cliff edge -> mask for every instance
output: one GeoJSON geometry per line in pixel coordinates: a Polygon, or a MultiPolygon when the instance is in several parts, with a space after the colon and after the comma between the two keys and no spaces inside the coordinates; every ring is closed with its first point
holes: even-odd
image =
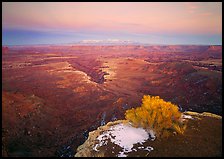
{"type": "Polygon", "coordinates": [[[206,112],[202,113],[192,112],[188,111],[183,113],[183,120],[187,120],[187,127],[183,135],[178,134],[174,134],[167,138],[156,138],[156,134],[153,133],[153,131],[146,131],[141,128],[135,128],[126,120],[119,120],[112,122],[110,122],[105,125],[100,127],[96,130],[89,133],[88,139],[81,145],[77,148],[77,152],[74,157],[140,157],[215,157],[222,156],[222,117],[215,114],[210,113],[206,112]]]}

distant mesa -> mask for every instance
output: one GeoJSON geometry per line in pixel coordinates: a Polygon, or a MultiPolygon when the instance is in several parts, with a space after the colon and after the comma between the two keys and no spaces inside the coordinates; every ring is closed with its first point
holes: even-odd
{"type": "Polygon", "coordinates": [[[9,49],[7,46],[3,46],[2,49],[2,53],[4,54],[8,53],[9,49]]]}
{"type": "Polygon", "coordinates": [[[208,47],[207,51],[222,51],[222,47],[217,45],[212,45],[208,47]]]}
{"type": "Polygon", "coordinates": [[[108,39],[104,40],[83,40],[77,43],[80,44],[87,44],[98,45],[96,44],[101,45],[109,45],[116,44],[120,45],[135,44],[139,44],[138,42],[129,40],[112,39],[111,39],[108,39]]]}

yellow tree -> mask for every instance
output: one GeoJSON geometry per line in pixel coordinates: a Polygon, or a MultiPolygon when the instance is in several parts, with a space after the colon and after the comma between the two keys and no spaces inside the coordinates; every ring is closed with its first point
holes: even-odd
{"type": "Polygon", "coordinates": [[[178,107],[177,105],[170,103],[172,102],[167,102],[162,99],[158,96],[156,96],[144,95],[142,99],[142,104],[141,106],[134,109],[134,108],[127,110],[125,114],[125,118],[131,122],[134,126],[138,127],[142,127],[146,129],[151,129],[156,132],[157,136],[168,136],[174,132],[178,133],[183,134],[186,127],[186,123],[182,123],[181,116],[181,112],[179,112],[178,107]]]}

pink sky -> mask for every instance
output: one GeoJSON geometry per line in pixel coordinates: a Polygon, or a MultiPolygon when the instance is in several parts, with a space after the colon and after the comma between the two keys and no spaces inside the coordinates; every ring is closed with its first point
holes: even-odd
{"type": "Polygon", "coordinates": [[[213,3],[205,2],[197,2],[165,3],[149,3],[145,2],[139,3],[132,2],[128,3],[107,2],[101,3],[92,2],[86,3],[74,3],[70,2],[62,3],[61,2],[55,3],[47,2],[15,3],[3,2],[3,28],[18,28],[39,30],[46,29],[54,29],[83,30],[87,29],[99,31],[100,30],[109,31],[114,30],[123,31],[123,30],[136,33],[165,32],[170,32],[197,33],[201,34],[206,33],[217,34],[221,34],[222,29],[222,8],[221,3],[217,2],[213,3]]]}
{"type": "Polygon", "coordinates": [[[6,44],[16,44],[21,43],[25,44],[30,43],[40,43],[71,42],[89,39],[116,39],[129,40],[149,43],[186,44],[222,44],[222,2],[216,2],[144,2],[72,2],[3,2],[2,8],[3,43],[6,44]]]}

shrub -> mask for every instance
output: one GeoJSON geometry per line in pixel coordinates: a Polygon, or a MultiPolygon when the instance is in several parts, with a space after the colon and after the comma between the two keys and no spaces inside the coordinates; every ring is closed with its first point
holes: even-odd
{"type": "Polygon", "coordinates": [[[135,127],[142,127],[145,129],[152,129],[156,134],[156,136],[161,137],[166,137],[175,132],[180,133],[178,134],[183,134],[186,127],[185,123],[182,122],[181,117],[182,113],[178,111],[178,106],[169,102],[167,102],[162,99],[158,96],[152,97],[148,95],[144,95],[142,100],[142,104],[140,107],[134,108],[127,110],[125,114],[125,118],[131,122],[135,127]]]}

